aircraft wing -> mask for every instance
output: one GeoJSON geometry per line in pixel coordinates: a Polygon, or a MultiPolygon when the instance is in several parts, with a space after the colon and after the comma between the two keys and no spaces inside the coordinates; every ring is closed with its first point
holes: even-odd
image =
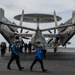
{"type": "Polygon", "coordinates": [[[10,24],[2,22],[0,22],[0,25],[3,25],[1,24],[5,25],[15,27],[25,29],[33,31],[36,31],[36,29],[26,27],[22,26],[19,26],[14,24],[10,24]]]}
{"type": "Polygon", "coordinates": [[[27,33],[29,34],[25,33],[16,33],[20,36],[25,37],[32,37],[32,34],[27,33]]]}
{"type": "Polygon", "coordinates": [[[75,26],[75,24],[64,24],[66,25],[62,25],[60,26],[54,27],[43,29],[40,30],[42,31],[46,31],[56,29],[67,27],[71,26],[75,26]]]}
{"type": "Polygon", "coordinates": [[[44,37],[55,37],[59,34],[43,34],[44,37]]]}

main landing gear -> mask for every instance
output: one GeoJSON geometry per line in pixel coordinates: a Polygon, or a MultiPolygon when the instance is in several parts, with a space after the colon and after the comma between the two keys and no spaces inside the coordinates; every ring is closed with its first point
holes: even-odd
{"type": "Polygon", "coordinates": [[[57,52],[57,47],[55,47],[54,50],[54,52],[57,52]]]}

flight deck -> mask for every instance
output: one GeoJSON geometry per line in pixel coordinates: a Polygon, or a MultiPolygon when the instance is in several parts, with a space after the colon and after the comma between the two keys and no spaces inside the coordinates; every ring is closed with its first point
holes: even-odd
{"type": "Polygon", "coordinates": [[[54,54],[53,49],[50,48],[46,54],[46,59],[43,60],[45,68],[47,68],[48,71],[44,73],[41,71],[40,64],[37,62],[34,67],[33,70],[33,72],[29,71],[31,70],[29,69],[32,62],[34,58],[34,51],[33,53],[29,55],[28,53],[24,53],[20,54],[21,64],[21,65],[25,67],[22,71],[19,71],[17,65],[16,67],[15,61],[13,62],[11,66],[12,70],[8,70],[7,68],[7,64],[10,58],[11,53],[10,52],[6,52],[5,56],[3,57],[0,56],[0,75],[75,75],[75,48],[59,48],[57,52],[55,53],[54,54]]]}

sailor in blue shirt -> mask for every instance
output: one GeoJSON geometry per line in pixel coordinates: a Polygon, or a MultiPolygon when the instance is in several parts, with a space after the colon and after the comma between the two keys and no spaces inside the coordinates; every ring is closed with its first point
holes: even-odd
{"type": "Polygon", "coordinates": [[[43,60],[42,62],[43,55],[42,46],[40,45],[37,49],[35,54],[35,58],[31,66],[30,65],[30,70],[31,72],[34,65],[38,60],[41,65],[41,68],[43,72],[46,72],[48,70],[44,69],[43,60]]]}
{"type": "Polygon", "coordinates": [[[21,67],[20,63],[19,52],[20,46],[19,45],[20,41],[19,40],[15,40],[14,44],[11,46],[11,50],[12,52],[11,57],[7,66],[7,69],[11,70],[10,65],[15,58],[16,62],[16,63],[20,71],[21,70],[25,67],[21,67]]]}
{"type": "Polygon", "coordinates": [[[37,59],[42,59],[43,57],[43,53],[41,49],[39,47],[36,51],[35,56],[37,59]]]}
{"type": "Polygon", "coordinates": [[[21,46],[15,44],[11,46],[11,50],[14,55],[18,55],[20,47],[21,46]]]}

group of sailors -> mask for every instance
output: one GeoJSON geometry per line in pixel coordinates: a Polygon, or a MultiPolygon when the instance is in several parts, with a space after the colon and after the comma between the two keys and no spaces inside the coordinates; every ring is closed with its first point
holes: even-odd
{"type": "MultiPolygon", "coordinates": [[[[30,55],[31,54],[32,46],[31,42],[27,43],[29,44],[25,43],[24,44],[21,40],[20,45],[20,52],[23,53],[23,52],[27,53],[27,51],[30,55]]],[[[1,57],[3,57],[4,56],[7,49],[6,43],[5,42],[1,42],[0,47],[1,53],[1,57]]],[[[11,50],[11,45],[9,45],[9,53],[11,50]]]]}
{"type": "MultiPolygon", "coordinates": [[[[32,47],[32,45],[30,41],[27,45],[27,43],[23,43],[23,40],[19,40],[19,38],[17,37],[15,37],[14,42],[11,46],[10,48],[11,50],[11,56],[9,61],[7,65],[7,69],[10,70],[11,70],[11,64],[15,58],[16,62],[16,63],[20,71],[21,70],[25,68],[21,66],[20,61],[19,52],[21,52],[22,54],[23,44],[25,48],[25,52],[27,52],[27,47],[29,51],[29,53],[31,53],[32,47]]],[[[45,72],[48,70],[44,68],[43,59],[42,61],[43,55],[45,50],[43,50],[43,45],[40,44],[36,45],[35,59],[33,61],[30,67],[30,71],[33,71],[33,67],[38,60],[41,66],[42,71],[45,72]]],[[[5,52],[6,47],[6,43],[2,42],[1,45],[1,54],[2,58],[5,52]]]]}
{"type": "MultiPolygon", "coordinates": [[[[20,46],[19,46],[21,41],[17,40],[15,40],[13,45],[11,47],[11,51],[12,53],[9,61],[7,65],[7,69],[10,70],[11,70],[11,64],[15,58],[16,62],[16,63],[20,71],[21,70],[25,68],[23,67],[22,67],[20,63],[20,59],[19,54],[20,46]]],[[[33,67],[38,60],[41,66],[42,71],[45,72],[48,70],[44,68],[43,61],[42,62],[43,54],[43,46],[39,44],[39,45],[36,46],[35,58],[32,63],[30,67],[30,71],[33,71],[33,67]]],[[[31,46],[31,43],[29,41],[29,45],[31,46]]],[[[30,47],[29,47],[29,48],[30,48],[30,47]]]]}
{"type": "Polygon", "coordinates": [[[23,47],[24,49],[25,54],[26,53],[28,49],[28,53],[31,53],[32,47],[32,45],[30,41],[28,44],[23,42],[22,38],[17,35],[16,34],[14,40],[20,40],[20,52],[23,53],[23,47]]]}
{"type": "Polygon", "coordinates": [[[20,47],[20,52],[23,53],[23,49],[24,47],[24,52],[27,53],[27,51],[30,55],[32,49],[32,45],[30,41],[28,44],[26,43],[21,42],[20,47]]]}

